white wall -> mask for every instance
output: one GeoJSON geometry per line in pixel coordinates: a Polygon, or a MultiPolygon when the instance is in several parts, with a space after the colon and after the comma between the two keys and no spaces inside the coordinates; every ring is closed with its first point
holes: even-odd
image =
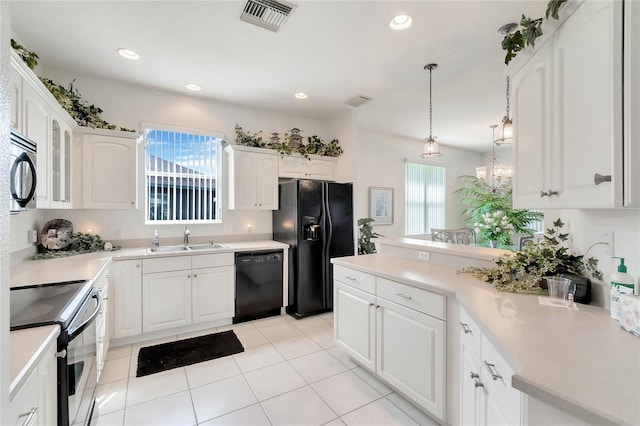
{"type": "Polygon", "coordinates": [[[483,155],[476,152],[455,148],[441,144],[441,150],[443,157],[426,160],[421,158],[424,141],[404,138],[392,135],[360,129],[358,136],[359,141],[356,166],[356,181],[359,182],[358,191],[354,208],[356,218],[369,217],[369,187],[394,187],[394,225],[379,225],[374,227],[376,232],[388,237],[404,235],[405,211],[405,161],[443,166],[446,168],[447,194],[447,206],[446,227],[451,228],[466,226],[461,213],[464,208],[459,202],[459,198],[452,193],[460,187],[456,180],[459,175],[475,175],[475,168],[483,162],[483,155]]]}

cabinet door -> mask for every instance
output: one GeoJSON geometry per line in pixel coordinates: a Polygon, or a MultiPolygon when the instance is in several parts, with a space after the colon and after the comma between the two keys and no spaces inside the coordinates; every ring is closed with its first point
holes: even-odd
{"type": "Polygon", "coordinates": [[[53,340],[48,346],[42,359],[39,363],[37,368],[38,374],[38,410],[39,414],[38,418],[39,422],[36,423],[44,426],[57,424],[57,399],[58,395],[57,388],[57,366],[56,347],[57,341],[53,340]]]}
{"type": "Polygon", "coordinates": [[[278,172],[280,177],[293,178],[308,178],[308,160],[302,157],[292,156],[280,156],[279,161],[279,167],[278,172]]]}
{"type": "Polygon", "coordinates": [[[231,266],[200,269],[194,269],[192,279],[192,297],[193,323],[197,323],[227,318],[231,319],[234,315],[235,299],[235,268],[231,266]]]}
{"type": "Polygon", "coordinates": [[[624,58],[624,85],[625,89],[624,98],[624,121],[625,127],[624,132],[624,171],[625,175],[624,179],[625,185],[624,203],[625,207],[640,208],[640,3],[636,1],[625,1],[624,6],[625,23],[624,58]]]}
{"type": "Polygon", "coordinates": [[[148,333],[187,325],[191,324],[191,270],[186,270],[143,275],[142,304],[142,328],[144,333],[148,333]]]}
{"type": "Polygon", "coordinates": [[[622,1],[587,1],[582,4],[557,32],[554,41],[554,66],[555,70],[554,95],[555,138],[562,148],[554,159],[562,173],[558,188],[560,194],[554,202],[554,207],[613,207],[622,204],[622,1]],[[611,182],[596,183],[596,174],[611,177],[611,182]]]}
{"type": "Polygon", "coordinates": [[[256,198],[256,160],[255,153],[243,151],[232,151],[230,155],[229,169],[231,178],[229,180],[228,208],[241,210],[256,209],[257,205],[256,198]]]}
{"type": "Polygon", "coordinates": [[[553,189],[553,177],[556,173],[553,167],[552,159],[553,151],[552,139],[551,88],[552,42],[551,40],[538,48],[534,56],[526,63],[524,67],[513,76],[512,86],[514,138],[513,177],[513,206],[517,208],[542,208],[551,206],[552,201],[551,197],[541,197],[539,193],[553,189]]]}
{"type": "Polygon", "coordinates": [[[113,262],[113,271],[110,283],[110,298],[113,302],[110,310],[111,334],[111,338],[120,338],[140,335],[142,332],[142,277],[141,260],[126,260],[113,262]]]}
{"type": "Polygon", "coordinates": [[[376,306],[377,316],[377,374],[391,385],[395,387],[440,420],[444,420],[445,396],[444,390],[445,370],[445,322],[378,297],[376,306]]]}
{"type": "Polygon", "coordinates": [[[308,177],[313,179],[333,180],[333,170],[334,162],[329,160],[315,159],[311,159],[308,163],[308,177]]]}
{"type": "Polygon", "coordinates": [[[261,210],[278,210],[278,158],[276,155],[262,154],[256,154],[256,194],[257,208],[261,210]]]}
{"type": "Polygon", "coordinates": [[[363,366],[374,372],[376,367],[375,326],[375,296],[338,282],[334,280],[334,336],[337,345],[343,349],[363,366]]]}
{"type": "Polygon", "coordinates": [[[21,133],[23,132],[22,124],[22,118],[23,114],[22,107],[23,100],[22,99],[22,88],[23,80],[19,73],[12,67],[10,75],[11,80],[10,89],[11,114],[10,123],[11,128],[21,133]]]}
{"type": "Polygon", "coordinates": [[[83,173],[83,208],[122,209],[137,209],[137,143],[135,139],[122,137],[98,135],[84,135],[83,142],[83,163],[82,167],[83,173]]]}
{"type": "Polygon", "coordinates": [[[37,143],[37,159],[38,175],[36,193],[37,208],[48,208],[50,200],[50,185],[48,177],[50,165],[49,114],[49,106],[29,84],[23,84],[23,129],[25,136],[37,143]]]}
{"type": "Polygon", "coordinates": [[[492,389],[490,381],[492,380],[483,368],[480,375],[480,379],[484,385],[484,387],[480,388],[480,425],[495,426],[508,426],[518,424],[518,419],[511,419],[508,415],[508,409],[500,399],[496,392],[492,389]]]}
{"type": "Polygon", "coordinates": [[[72,155],[71,148],[72,132],[71,127],[57,117],[52,112],[50,140],[51,138],[51,166],[49,170],[49,177],[51,184],[51,193],[50,208],[71,208],[71,169],[72,155]]]}
{"type": "Polygon", "coordinates": [[[480,379],[481,365],[477,356],[474,352],[471,344],[461,343],[461,358],[460,395],[460,421],[462,426],[480,426],[480,400],[482,383],[480,379]]]}

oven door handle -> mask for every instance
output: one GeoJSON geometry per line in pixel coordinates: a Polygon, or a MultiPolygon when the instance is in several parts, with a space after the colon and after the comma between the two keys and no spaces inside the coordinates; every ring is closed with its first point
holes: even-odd
{"type": "Polygon", "coordinates": [[[94,291],[91,297],[96,299],[98,303],[95,310],[88,319],[73,331],[69,336],[69,341],[73,340],[83,332],[93,321],[99,313],[101,309],[102,305],[102,297],[98,291],[94,291]]]}

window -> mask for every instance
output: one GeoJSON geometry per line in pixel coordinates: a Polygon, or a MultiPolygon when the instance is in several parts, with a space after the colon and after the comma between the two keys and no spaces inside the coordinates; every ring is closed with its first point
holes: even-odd
{"type": "Polygon", "coordinates": [[[424,234],[430,233],[432,228],[445,228],[446,208],[446,192],[445,167],[411,163],[405,163],[405,187],[406,193],[405,197],[406,207],[405,234],[409,235],[424,234]]]}
{"type": "Polygon", "coordinates": [[[219,175],[221,171],[219,154],[221,135],[210,132],[188,129],[167,129],[168,126],[160,125],[146,128],[144,132],[145,144],[145,205],[146,223],[203,223],[220,222],[221,196],[219,189],[219,175]]]}

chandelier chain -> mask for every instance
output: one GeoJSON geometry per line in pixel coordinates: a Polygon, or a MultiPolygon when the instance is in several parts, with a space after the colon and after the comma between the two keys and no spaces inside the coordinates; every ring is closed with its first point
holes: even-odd
{"type": "Polygon", "coordinates": [[[432,139],[432,68],[429,68],[429,89],[430,87],[429,94],[429,129],[430,133],[429,134],[429,138],[432,139]]]}
{"type": "Polygon", "coordinates": [[[509,117],[510,107],[509,99],[510,97],[510,79],[508,75],[506,78],[507,85],[506,83],[506,116],[509,117]]]}

